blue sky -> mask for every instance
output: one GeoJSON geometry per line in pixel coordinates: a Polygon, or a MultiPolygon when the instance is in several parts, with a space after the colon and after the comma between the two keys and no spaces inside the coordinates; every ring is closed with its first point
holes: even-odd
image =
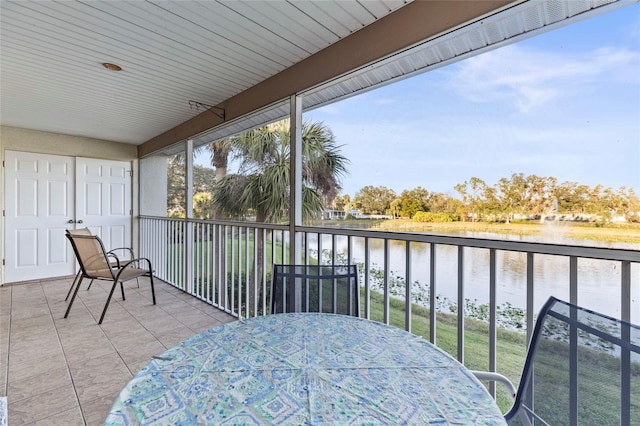
{"type": "Polygon", "coordinates": [[[343,194],[353,195],[365,185],[385,186],[398,192],[420,186],[429,190],[457,195],[453,186],[475,176],[492,185],[499,179],[517,173],[555,176],[559,182],[571,181],[592,186],[599,184],[617,189],[622,186],[631,187],[640,195],[640,5],[634,4],[508,46],[305,113],[305,120],[322,121],[332,129],[344,155],[350,159],[349,175],[343,179],[343,194]]]}

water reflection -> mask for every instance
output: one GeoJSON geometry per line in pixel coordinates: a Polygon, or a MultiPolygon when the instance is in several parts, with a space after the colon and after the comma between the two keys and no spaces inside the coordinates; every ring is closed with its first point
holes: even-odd
{"type": "MultiPolygon", "coordinates": [[[[619,318],[621,307],[621,281],[620,262],[591,259],[578,259],[578,303],[583,306],[619,318]]],[[[534,255],[534,305],[536,312],[550,295],[565,300],[569,300],[569,258],[561,256],[534,255]]],[[[524,309],[526,305],[526,253],[496,251],[497,265],[496,276],[498,304],[508,303],[524,309]]],[[[474,300],[480,303],[489,303],[489,293],[490,249],[463,248],[463,262],[464,298],[474,300]]],[[[436,244],[436,293],[453,301],[458,299],[458,247],[436,244]]],[[[410,257],[413,291],[427,291],[429,285],[430,265],[430,245],[423,243],[411,243],[410,257]]],[[[405,281],[407,243],[403,241],[389,241],[389,253],[388,260],[390,277],[405,281]]],[[[632,291],[631,322],[640,322],[640,266],[633,263],[631,269],[632,291]]],[[[382,271],[385,265],[383,240],[370,238],[370,271],[382,271]]],[[[364,238],[352,238],[352,262],[364,263],[364,238]]],[[[640,244],[601,243],[590,241],[588,245],[593,246],[640,249],[640,244]]],[[[337,251],[343,256],[347,255],[347,237],[336,238],[337,251]]],[[[502,239],[525,241],[540,241],[540,238],[508,235],[502,239]]],[[[554,242],[562,244],[587,245],[556,235],[554,242]]],[[[459,236],[488,238],[490,234],[466,233],[459,236]]],[[[321,244],[325,249],[331,247],[331,237],[326,235],[321,244]]],[[[495,233],[490,236],[496,238],[495,233]]]]}

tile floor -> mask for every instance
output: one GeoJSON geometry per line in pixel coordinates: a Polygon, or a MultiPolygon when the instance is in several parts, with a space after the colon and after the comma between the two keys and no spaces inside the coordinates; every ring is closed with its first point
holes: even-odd
{"type": "Polygon", "coordinates": [[[9,425],[101,425],[114,399],[132,376],[157,355],[195,333],[235,320],[235,318],[156,279],[157,306],[152,305],[150,288],[147,277],[140,279],[140,289],[133,280],[125,284],[126,301],[122,301],[117,290],[102,325],[98,325],[97,321],[106,300],[108,283],[97,282],[86,292],[88,279],[83,285],[67,319],[63,318],[67,304],[64,299],[71,282],[71,278],[0,286],[0,397],[7,396],[9,425]]]}

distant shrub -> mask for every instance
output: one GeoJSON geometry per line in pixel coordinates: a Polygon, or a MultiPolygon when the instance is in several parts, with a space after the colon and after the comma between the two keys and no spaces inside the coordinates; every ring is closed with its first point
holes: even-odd
{"type": "Polygon", "coordinates": [[[439,223],[459,221],[460,219],[458,214],[452,213],[440,213],[422,212],[418,212],[413,216],[412,220],[416,222],[427,223],[439,223]]]}

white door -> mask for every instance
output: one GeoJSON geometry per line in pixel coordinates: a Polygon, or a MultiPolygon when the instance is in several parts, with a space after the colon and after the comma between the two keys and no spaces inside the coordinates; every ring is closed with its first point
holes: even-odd
{"type": "Polygon", "coordinates": [[[76,165],[76,212],[75,219],[77,228],[87,227],[96,235],[100,236],[107,250],[118,247],[130,247],[131,241],[131,170],[130,163],[124,162],[77,158],[76,165]]]}
{"type": "Polygon", "coordinates": [[[103,239],[106,248],[129,246],[131,230],[131,186],[130,163],[39,154],[5,151],[5,201],[6,211],[5,282],[12,282],[70,275],[75,272],[75,256],[65,236],[65,230],[87,226],[103,239]]]}

